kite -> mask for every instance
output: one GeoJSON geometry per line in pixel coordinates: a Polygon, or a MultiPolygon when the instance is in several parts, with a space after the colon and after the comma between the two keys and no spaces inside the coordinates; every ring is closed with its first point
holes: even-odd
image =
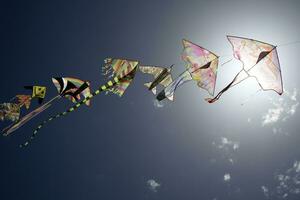
{"type": "MultiPolygon", "coordinates": [[[[108,90],[112,92],[117,92],[119,93],[117,94],[122,96],[124,92],[128,86],[124,85],[125,89],[124,91],[124,88],[116,87],[118,84],[126,82],[126,80],[128,84],[128,80],[132,81],[135,75],[138,64],[138,61],[134,61],[122,59],[113,59],[109,58],[104,61],[108,64],[104,67],[106,67],[108,71],[111,71],[112,80],[110,80],[103,85],[100,86],[97,90],[92,93],[88,95],[82,100],[74,105],[70,108],[63,112],[53,116],[44,121],[34,130],[33,134],[28,141],[27,140],[24,144],[20,145],[20,147],[24,147],[29,145],[29,143],[33,140],[40,129],[48,122],[58,118],[65,115],[78,109],[81,105],[86,104],[94,97],[101,93],[102,91],[106,91],[108,90]]],[[[57,88],[61,91],[61,87],[57,88]]],[[[73,94],[72,96],[75,98],[73,94]]]]}
{"type": "MultiPolygon", "coordinates": [[[[52,82],[56,87],[59,93],[59,94],[50,100],[46,103],[37,108],[31,112],[24,116],[15,123],[7,127],[2,130],[2,135],[7,136],[21,127],[33,118],[51,106],[54,101],[61,98],[62,97],[64,97],[73,101],[73,102],[76,101],[80,100],[80,95],[81,95],[85,97],[91,94],[90,93],[89,83],[85,81],[83,81],[79,79],[67,77],[60,77],[58,78],[52,78],[52,82]]],[[[40,94],[36,94],[36,96],[40,96],[38,98],[42,97],[40,92],[40,94]]],[[[86,102],[87,105],[89,105],[89,102],[86,102]]]]}
{"type": "Polygon", "coordinates": [[[182,59],[186,62],[186,71],[181,74],[178,78],[157,95],[157,100],[161,101],[166,98],[170,100],[174,100],[174,93],[177,88],[184,83],[188,81],[193,80],[197,82],[198,87],[207,90],[209,94],[213,96],[215,88],[216,81],[217,75],[218,61],[219,57],[215,54],[210,51],[191,42],[187,40],[183,39],[183,51],[181,55],[182,59]]]}
{"type": "MultiPolygon", "coordinates": [[[[59,95],[57,96],[64,97],[70,100],[74,103],[78,102],[80,99],[80,95],[81,95],[85,98],[89,96],[90,94],[90,83],[86,81],[81,80],[76,78],[66,77],[60,77],[56,78],[52,78],[52,81],[56,88],[59,93],[59,95]]],[[[85,102],[85,104],[89,106],[90,105],[90,101],[85,102]]]]}
{"type": "Polygon", "coordinates": [[[12,103],[4,103],[0,104],[0,119],[1,121],[8,120],[15,122],[15,121],[19,120],[20,114],[20,106],[18,104],[12,103]]]}
{"type": "Polygon", "coordinates": [[[158,94],[156,98],[158,101],[162,101],[163,99],[167,98],[171,101],[175,100],[174,99],[174,93],[177,88],[181,85],[188,81],[192,80],[191,74],[187,71],[185,71],[180,75],[173,81],[163,90],[158,94]]]}
{"type": "Polygon", "coordinates": [[[154,80],[151,82],[145,83],[144,85],[149,89],[147,90],[152,91],[153,94],[156,95],[157,91],[156,87],[160,84],[165,88],[166,87],[170,84],[171,84],[172,80],[171,70],[173,66],[173,65],[168,68],[166,68],[155,66],[139,66],[139,70],[143,73],[150,74],[154,76],[154,80]]]}
{"type": "Polygon", "coordinates": [[[16,95],[15,98],[17,99],[18,103],[18,105],[20,108],[24,106],[27,108],[25,109],[29,109],[31,102],[32,98],[31,95],[16,95]]]}
{"type": "Polygon", "coordinates": [[[32,93],[31,97],[33,98],[37,98],[39,102],[40,105],[43,101],[46,95],[46,87],[42,86],[24,86],[25,89],[29,89],[33,92],[32,93]]]}
{"type": "Polygon", "coordinates": [[[254,77],[261,89],[265,91],[272,90],[276,92],[280,95],[283,93],[283,88],[281,72],[279,60],[276,46],[267,43],[252,39],[234,36],[227,36],[228,39],[232,46],[234,58],[235,58],[241,61],[243,65],[243,69],[236,75],[232,81],[213,98],[208,98],[206,99],[210,104],[218,100],[222,94],[230,88],[238,84],[244,80],[250,77],[254,77]]]}
{"type": "Polygon", "coordinates": [[[119,96],[120,97],[122,97],[126,90],[129,86],[133,80],[136,72],[135,67],[137,67],[137,61],[133,61],[122,59],[117,59],[107,58],[104,60],[105,64],[102,69],[103,71],[103,75],[107,78],[105,79],[110,79],[114,77],[124,77],[119,80],[119,83],[115,85],[108,88],[107,88],[106,92],[108,93],[110,92],[119,96]]]}

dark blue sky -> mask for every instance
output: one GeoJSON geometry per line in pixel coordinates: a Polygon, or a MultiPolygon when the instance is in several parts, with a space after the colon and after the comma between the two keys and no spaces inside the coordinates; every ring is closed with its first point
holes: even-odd
{"type": "MultiPolygon", "coordinates": [[[[33,144],[24,150],[17,147],[26,140],[40,121],[69,107],[72,103],[63,99],[9,137],[1,137],[0,142],[0,199],[9,200],[66,200],[86,200],[103,199],[108,200],[131,199],[214,200],[299,199],[300,187],[294,179],[300,181],[300,168],[298,107],[299,71],[297,60],[299,45],[278,48],[286,92],[281,98],[273,92],[253,94],[257,87],[253,81],[235,88],[214,105],[207,104],[203,99],[209,95],[190,82],[177,90],[175,103],[164,102],[162,108],[154,104],[154,96],[142,86],[150,77],[138,73],[133,83],[123,97],[101,94],[94,98],[90,108],[84,106],[66,117],[50,123],[42,129],[33,144]],[[267,122],[265,116],[279,117],[267,122]],[[243,107],[239,104],[252,95],[243,107]],[[148,180],[153,180],[157,185],[150,185],[148,180]],[[282,183],[290,188],[278,187],[282,183]]],[[[167,66],[175,64],[174,76],[185,69],[180,59],[181,39],[186,38],[215,52],[225,60],[231,57],[231,48],[224,36],[231,34],[254,38],[275,44],[282,44],[300,39],[299,20],[300,4],[296,1],[185,1],[74,1],[25,1],[1,2],[0,10],[1,22],[0,41],[1,89],[0,102],[6,102],[15,95],[26,93],[24,85],[44,85],[48,87],[47,94],[48,99],[56,95],[56,90],[51,81],[51,77],[70,76],[90,81],[94,90],[105,81],[100,73],[104,58],[109,56],[140,60],[141,64],[167,66]]],[[[219,71],[217,90],[232,78],[234,69],[223,66],[219,71]]],[[[1,128],[7,124],[1,122],[1,128]]],[[[236,61],[234,66],[241,66],[236,61]]]]}

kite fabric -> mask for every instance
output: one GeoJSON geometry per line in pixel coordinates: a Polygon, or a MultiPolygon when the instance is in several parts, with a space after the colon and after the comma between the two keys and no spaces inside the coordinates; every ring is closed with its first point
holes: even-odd
{"type": "Polygon", "coordinates": [[[32,136],[24,144],[20,145],[21,148],[24,147],[28,146],[30,142],[34,139],[39,130],[47,123],[62,116],[64,116],[71,112],[72,112],[78,109],[81,105],[85,104],[103,91],[107,91],[109,89],[113,88],[120,83],[127,79],[133,79],[138,65],[138,61],[133,61],[121,59],[112,59],[112,63],[114,64],[110,65],[113,67],[115,72],[112,73],[116,75],[114,78],[103,85],[102,85],[95,91],[88,96],[65,111],[51,117],[41,123],[38,126],[34,131],[32,136]]]}
{"type": "Polygon", "coordinates": [[[167,98],[171,101],[175,100],[174,99],[174,93],[177,88],[181,85],[188,81],[192,80],[192,79],[191,75],[189,71],[185,71],[180,75],[163,90],[158,94],[156,98],[158,101],[162,101],[163,99],[167,98]]]}
{"type": "Polygon", "coordinates": [[[192,79],[196,81],[198,86],[199,87],[208,91],[209,94],[213,96],[215,88],[219,58],[217,55],[208,50],[193,43],[189,41],[184,39],[183,42],[183,47],[184,47],[183,51],[181,55],[183,60],[186,62],[186,66],[187,70],[191,73],[192,79]]]}
{"type": "Polygon", "coordinates": [[[164,88],[171,84],[172,80],[171,70],[173,66],[173,65],[168,68],[161,67],[157,66],[139,66],[139,70],[143,73],[148,74],[150,74],[154,76],[154,80],[151,82],[146,83],[144,84],[148,89],[148,90],[152,91],[153,94],[156,95],[157,91],[156,87],[161,84],[164,88]]]}
{"type": "Polygon", "coordinates": [[[262,90],[266,91],[268,90],[272,90],[276,92],[280,95],[283,93],[283,88],[281,72],[279,60],[276,46],[267,43],[252,39],[233,36],[227,36],[228,39],[232,46],[234,58],[235,58],[241,61],[243,65],[243,69],[236,75],[232,81],[213,98],[209,98],[206,100],[210,103],[212,103],[219,99],[220,97],[225,91],[244,80],[250,77],[254,77],[262,90]]]}

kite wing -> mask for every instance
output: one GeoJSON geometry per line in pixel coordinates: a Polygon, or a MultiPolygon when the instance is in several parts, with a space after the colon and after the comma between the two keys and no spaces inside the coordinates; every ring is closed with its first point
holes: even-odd
{"type": "Polygon", "coordinates": [[[139,66],[139,70],[143,73],[150,74],[154,76],[154,79],[158,77],[163,71],[164,69],[163,67],[153,66],[139,66]]]}
{"type": "MultiPolygon", "coordinates": [[[[69,99],[73,102],[75,103],[79,101],[80,99],[80,95],[81,95],[85,98],[89,96],[91,94],[90,91],[90,86],[89,82],[81,80],[76,78],[66,77],[59,77],[57,78],[52,78],[52,81],[60,95],[65,97],[69,99]]],[[[87,101],[85,104],[89,106],[90,105],[90,101],[87,101]]]]}
{"type": "Polygon", "coordinates": [[[167,75],[160,83],[162,85],[165,87],[166,87],[171,84],[173,80],[172,81],[172,77],[171,74],[167,75]]]}
{"type": "Polygon", "coordinates": [[[157,100],[160,101],[166,98],[167,98],[172,101],[174,100],[174,93],[177,88],[186,82],[192,80],[192,77],[189,71],[185,71],[180,75],[173,81],[163,90],[156,96],[157,100]]]}
{"type": "Polygon", "coordinates": [[[217,75],[218,61],[218,56],[204,48],[197,45],[187,40],[183,40],[183,47],[184,47],[183,51],[181,55],[183,60],[186,62],[186,66],[187,70],[191,73],[192,79],[196,81],[198,86],[208,91],[209,94],[212,95],[214,94],[215,87],[217,75]]]}
{"type": "Polygon", "coordinates": [[[276,92],[281,95],[283,92],[283,88],[281,72],[279,60],[277,52],[276,46],[267,43],[252,39],[233,36],[227,36],[228,39],[232,46],[233,50],[233,54],[235,58],[241,61],[243,65],[243,69],[237,74],[233,80],[212,99],[207,99],[209,103],[212,103],[219,99],[220,97],[225,91],[249,77],[254,77],[257,81],[262,90],[272,90],[276,92]]]}

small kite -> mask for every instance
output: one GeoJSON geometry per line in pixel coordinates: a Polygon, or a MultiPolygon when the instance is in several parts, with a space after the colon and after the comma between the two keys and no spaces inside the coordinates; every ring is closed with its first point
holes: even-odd
{"type": "Polygon", "coordinates": [[[30,89],[32,92],[31,98],[37,98],[39,102],[40,105],[43,101],[46,95],[46,87],[42,86],[24,86],[25,89],[30,89]]]}
{"type": "MultiPolygon", "coordinates": [[[[33,118],[51,106],[55,100],[62,98],[60,97],[65,97],[68,99],[72,100],[73,102],[80,99],[80,95],[83,95],[85,97],[89,95],[90,93],[89,83],[85,81],[83,81],[79,79],[67,77],[61,77],[57,78],[52,78],[53,83],[56,87],[59,93],[59,94],[44,104],[27,114],[20,119],[15,123],[7,127],[2,130],[2,135],[7,136],[21,127],[33,118]]],[[[43,88],[42,90],[38,90],[36,91],[40,91],[34,95],[31,96],[38,98],[43,98],[45,94],[45,90],[43,88]]],[[[87,102],[87,105],[89,105],[89,102],[87,102]]]]}
{"type": "MultiPolygon", "coordinates": [[[[120,96],[122,96],[124,92],[129,85],[128,82],[130,83],[133,79],[135,75],[137,69],[138,63],[138,61],[134,61],[122,59],[112,59],[110,58],[105,60],[106,66],[105,66],[108,72],[107,75],[110,71],[113,78],[103,85],[100,86],[97,90],[92,93],[88,95],[82,100],[74,105],[70,108],[63,112],[53,116],[44,121],[34,130],[33,134],[28,141],[27,141],[22,145],[19,146],[22,147],[28,146],[28,145],[34,138],[40,129],[48,122],[58,118],[62,116],[64,116],[71,112],[72,112],[79,108],[81,105],[86,104],[94,97],[101,93],[103,91],[107,91],[107,90],[117,94],[120,96]],[[123,83],[123,87],[118,87],[119,83],[123,83]]],[[[65,91],[60,89],[65,87],[61,87],[58,87],[59,91],[65,91]]],[[[75,98],[74,94],[70,96],[75,98]]],[[[57,80],[57,82],[62,82],[58,80],[57,80]]],[[[68,95],[70,95],[69,92],[68,95]]],[[[75,94],[77,93],[76,91],[75,94]]]]}
{"type": "Polygon", "coordinates": [[[217,101],[223,93],[233,86],[238,84],[244,80],[250,77],[254,77],[262,90],[266,91],[268,90],[272,90],[276,92],[280,95],[283,93],[283,88],[281,72],[279,60],[277,52],[276,46],[267,43],[252,39],[234,36],[227,36],[228,39],[232,46],[234,58],[235,58],[241,61],[243,65],[243,69],[236,75],[232,81],[213,98],[205,99],[210,103],[217,101]]]}
{"type": "Polygon", "coordinates": [[[119,96],[120,97],[122,97],[126,90],[129,86],[133,80],[135,76],[136,70],[134,67],[137,67],[137,61],[133,61],[122,59],[118,59],[106,58],[104,61],[105,65],[102,69],[103,71],[103,75],[107,78],[105,79],[110,79],[114,77],[124,77],[119,80],[119,83],[113,86],[109,87],[106,91],[108,93],[110,92],[119,96]]]}
{"type": "Polygon", "coordinates": [[[181,85],[188,81],[192,80],[192,78],[190,72],[186,71],[185,71],[180,75],[173,81],[163,90],[156,96],[156,98],[158,101],[162,101],[163,99],[167,98],[171,101],[175,100],[174,99],[174,93],[177,88],[181,85]]]}
{"type": "Polygon", "coordinates": [[[170,84],[171,84],[172,80],[171,70],[173,66],[173,65],[168,68],[161,67],[155,66],[139,66],[139,70],[143,73],[150,74],[154,76],[154,80],[151,82],[145,83],[144,85],[149,89],[147,90],[152,91],[153,94],[156,95],[157,91],[156,87],[160,84],[165,88],[166,87],[170,84]]]}
{"type": "Polygon", "coordinates": [[[29,109],[29,106],[30,108],[32,98],[31,95],[16,95],[15,98],[17,99],[18,103],[18,104],[20,108],[24,106],[27,108],[25,109],[29,109]]]}
{"type": "Polygon", "coordinates": [[[0,121],[9,120],[13,122],[18,121],[20,116],[20,106],[18,104],[12,103],[4,103],[0,104],[0,121]]]}
{"type": "Polygon", "coordinates": [[[209,95],[213,95],[214,93],[217,75],[218,61],[219,57],[215,54],[210,51],[191,42],[187,40],[183,39],[183,51],[181,55],[182,59],[186,62],[186,71],[181,74],[178,78],[157,95],[157,100],[161,101],[167,97],[169,100],[173,100],[174,93],[177,88],[184,83],[188,81],[193,80],[197,82],[198,87],[202,88],[208,91],[209,95]]]}

